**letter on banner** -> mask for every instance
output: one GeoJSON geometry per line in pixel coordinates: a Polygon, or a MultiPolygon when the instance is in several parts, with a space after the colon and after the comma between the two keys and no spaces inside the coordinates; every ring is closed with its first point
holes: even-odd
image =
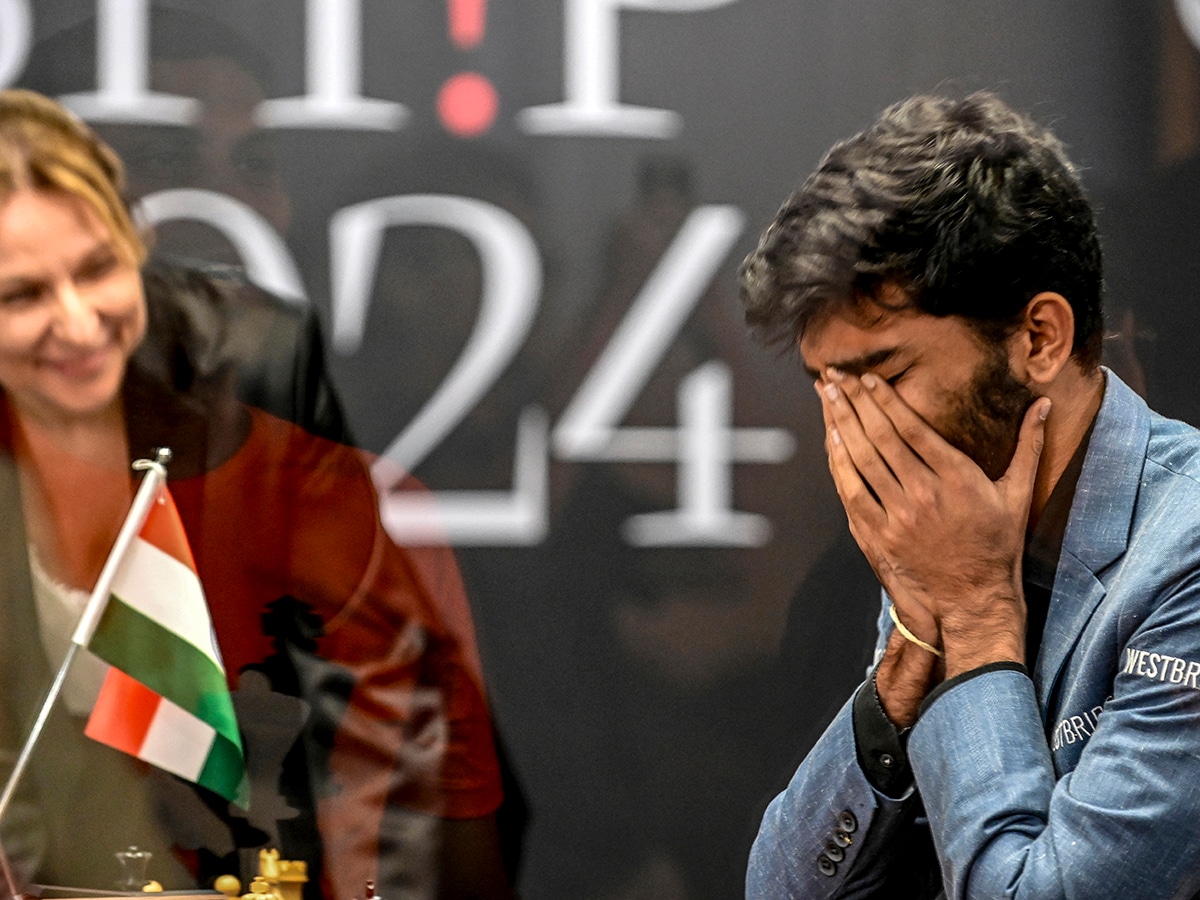
{"type": "Polygon", "coordinates": [[[619,41],[619,10],[626,9],[665,12],[685,12],[710,9],[731,4],[737,0],[566,0],[564,8],[564,102],[530,107],[517,114],[520,127],[530,134],[576,134],[598,136],[642,137],[666,139],[676,136],[682,128],[682,117],[676,111],[622,104],[618,100],[620,76],[619,41]]]}
{"type": "Polygon", "coordinates": [[[191,188],[162,190],[148,195],[139,202],[140,214],[151,226],[174,220],[190,220],[202,222],[220,231],[233,245],[243,263],[248,278],[256,284],[295,305],[305,305],[307,299],[302,279],[286,244],[266,219],[245,203],[218,192],[191,188]]]}
{"type": "Polygon", "coordinates": [[[361,92],[361,0],[306,0],[306,95],[266,100],[257,108],[256,119],[259,125],[265,127],[395,130],[401,128],[409,112],[401,103],[362,97],[361,92]]]}
{"type": "Polygon", "coordinates": [[[31,9],[27,0],[0,0],[0,87],[7,87],[13,84],[22,72],[27,62],[31,46],[33,26],[31,9]]]}
{"type": "Polygon", "coordinates": [[[547,532],[548,425],[542,409],[527,407],[518,424],[512,491],[440,491],[429,500],[408,492],[392,490],[398,470],[411,471],[456,427],[493,384],[521,347],[532,325],[541,296],[541,258],[532,236],[514,215],[482,200],[448,195],[416,194],[376,199],[341,209],[331,218],[332,342],[337,352],[352,353],[360,346],[385,228],[417,225],[447,228],[468,237],[479,253],[483,278],[480,311],[463,351],[438,389],[378,461],[372,471],[381,494],[381,516],[394,540],[411,543],[452,541],[460,545],[537,544],[547,532]]]}
{"type": "Polygon", "coordinates": [[[58,99],[85,120],[147,124],[192,124],[199,114],[200,104],[194,98],[148,91],[149,54],[149,0],[98,0],[97,23],[97,91],[63,95],[58,99]]]}
{"type": "Polygon", "coordinates": [[[727,366],[716,361],[700,366],[681,383],[678,395],[679,428],[618,427],[680,330],[743,228],[742,212],[731,206],[702,206],[692,212],[637,296],[611,339],[566,408],[552,435],[558,457],[576,460],[644,462],[678,461],[677,509],[635,516],[625,523],[625,538],[636,546],[760,546],[770,538],[770,526],[765,517],[732,510],[732,463],[779,463],[789,458],[795,448],[792,436],[785,429],[732,428],[732,378],[727,366]]]}

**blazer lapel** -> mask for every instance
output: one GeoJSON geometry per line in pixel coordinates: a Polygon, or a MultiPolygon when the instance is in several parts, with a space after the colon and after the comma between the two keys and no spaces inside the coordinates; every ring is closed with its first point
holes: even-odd
{"type": "Polygon", "coordinates": [[[1143,401],[1114,374],[1105,369],[1105,392],[1072,504],[1046,622],[1041,651],[1034,667],[1035,691],[1044,717],[1067,659],[1107,590],[1098,576],[1125,552],[1149,441],[1150,411],[1143,401]]]}

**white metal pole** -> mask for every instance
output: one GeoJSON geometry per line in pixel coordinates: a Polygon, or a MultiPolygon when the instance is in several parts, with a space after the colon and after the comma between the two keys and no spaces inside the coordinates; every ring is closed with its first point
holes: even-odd
{"type": "Polygon", "coordinates": [[[146,473],[75,630],[70,646],[11,773],[0,796],[0,822],[10,804],[20,778],[26,769],[55,702],[61,692],[69,667],[80,649],[86,647],[98,625],[107,603],[112,582],[118,568],[135,536],[139,533],[166,478],[166,464],[171,460],[171,451],[167,448],[158,448],[155,460],[135,460],[133,468],[146,473]]]}

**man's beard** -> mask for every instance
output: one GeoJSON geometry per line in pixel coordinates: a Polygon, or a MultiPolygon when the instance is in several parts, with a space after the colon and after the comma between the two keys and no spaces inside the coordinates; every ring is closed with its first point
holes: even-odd
{"type": "Polygon", "coordinates": [[[1005,474],[1014,455],[1025,413],[1038,396],[1012,375],[1007,355],[1002,346],[988,347],[986,356],[974,373],[966,391],[956,398],[949,418],[939,430],[947,441],[973,459],[994,482],[1005,474]]]}

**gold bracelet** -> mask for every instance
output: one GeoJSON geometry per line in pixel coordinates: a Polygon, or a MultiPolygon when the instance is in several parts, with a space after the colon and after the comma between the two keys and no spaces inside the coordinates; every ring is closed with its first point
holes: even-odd
{"type": "Polygon", "coordinates": [[[899,633],[907,640],[934,655],[940,658],[944,658],[944,653],[940,650],[919,638],[900,622],[894,603],[889,605],[889,615],[899,633]]]}

